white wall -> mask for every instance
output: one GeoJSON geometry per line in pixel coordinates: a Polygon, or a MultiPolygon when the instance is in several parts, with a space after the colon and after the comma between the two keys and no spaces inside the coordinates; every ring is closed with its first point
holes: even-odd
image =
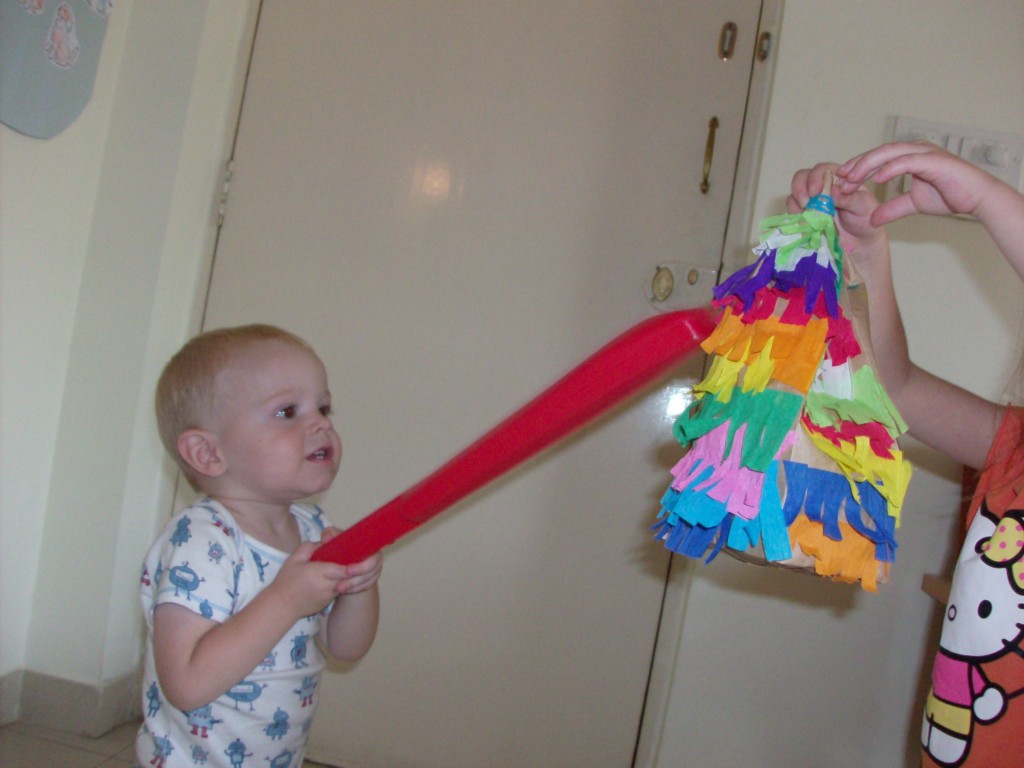
{"type": "MultiPolygon", "coordinates": [[[[240,53],[253,5],[250,0],[120,0],[111,18],[94,98],[79,121],[52,141],[33,141],[0,126],[0,719],[11,716],[11,694],[1,683],[22,668],[95,685],[132,670],[138,658],[137,561],[158,519],[168,512],[171,479],[153,431],[149,395],[160,364],[194,327],[213,232],[212,209],[233,117],[240,53]]],[[[665,764],[729,765],[756,739],[764,751],[745,756],[754,765],[805,756],[819,723],[792,723],[765,710],[741,724],[713,716],[718,706],[727,714],[752,686],[778,686],[780,695],[822,696],[823,720],[847,722],[845,734],[814,765],[843,765],[843,747],[875,764],[892,764],[914,722],[914,700],[934,611],[918,590],[920,573],[939,570],[948,557],[957,501],[956,468],[915,450],[922,467],[912,485],[895,577],[876,597],[822,583],[772,594],[721,560],[705,571],[677,568],[675,597],[689,600],[670,703],[672,715],[659,758],[665,764]],[[772,620],[778,629],[756,647],[757,673],[744,669],[754,646],[734,646],[749,657],[716,663],[706,643],[772,620]],[[870,701],[833,701],[871,684],[870,701]],[[798,651],[816,675],[793,671],[798,651]],[[807,640],[810,631],[821,632],[825,642],[807,640]],[[735,746],[719,757],[720,744],[735,746]]],[[[991,0],[983,13],[958,0],[787,0],[756,205],[756,217],[778,213],[793,170],[823,158],[841,159],[884,140],[888,117],[898,114],[1023,133],[1024,5],[1017,0],[991,0]]],[[[893,227],[898,287],[915,356],[934,371],[995,397],[1010,373],[1019,334],[1019,286],[973,222],[919,220],[893,227]]]]}
{"type": "Polygon", "coordinates": [[[53,142],[35,141],[0,126],[0,425],[0,629],[0,675],[24,665],[49,487],[79,286],[86,255],[86,242],[103,159],[102,142],[108,128],[116,77],[116,65],[124,45],[128,13],[118,13],[110,22],[92,101],[78,121],[53,142]]]}
{"type": "Polygon", "coordinates": [[[241,48],[254,8],[247,0],[167,3],[119,1],[110,19],[93,98],[80,119],[53,140],[38,141],[0,127],[0,532],[0,720],[10,718],[17,695],[17,671],[24,669],[96,686],[134,671],[139,658],[138,559],[170,505],[170,477],[153,426],[151,393],[160,365],[194,328],[214,233],[215,201],[233,125],[241,48]]]}

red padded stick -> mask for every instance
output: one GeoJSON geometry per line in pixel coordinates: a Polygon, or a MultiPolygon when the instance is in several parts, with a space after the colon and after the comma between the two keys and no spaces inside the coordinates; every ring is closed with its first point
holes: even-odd
{"type": "Polygon", "coordinates": [[[651,317],[623,333],[430,475],[316,550],[312,559],[347,564],[363,560],[566,435],[574,431],[652,381],[698,349],[701,342],[714,330],[715,322],[709,309],[676,311],[651,317]]]}

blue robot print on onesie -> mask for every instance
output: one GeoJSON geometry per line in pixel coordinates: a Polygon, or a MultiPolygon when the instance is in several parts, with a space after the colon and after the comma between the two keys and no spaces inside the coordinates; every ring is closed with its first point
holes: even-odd
{"type": "Polygon", "coordinates": [[[265,583],[265,571],[267,566],[267,562],[263,560],[258,551],[250,547],[250,551],[257,568],[257,572],[260,583],[265,583]]]}
{"type": "Polygon", "coordinates": [[[292,751],[284,750],[276,756],[269,759],[269,768],[290,768],[294,754],[292,751]]]}
{"type": "Polygon", "coordinates": [[[168,579],[175,588],[175,594],[176,598],[182,592],[186,594],[186,599],[191,600],[191,595],[205,579],[199,577],[195,570],[189,567],[187,560],[181,565],[173,566],[168,572],[168,579]]]}
{"type": "Polygon", "coordinates": [[[293,639],[293,646],[290,652],[290,658],[296,669],[309,666],[307,658],[308,654],[308,644],[309,636],[303,633],[295,636],[293,639]]]}
{"type": "Polygon", "coordinates": [[[168,737],[159,737],[152,733],[154,747],[153,752],[153,757],[149,764],[157,768],[163,768],[164,762],[174,750],[172,743],[168,737]]]}
{"type": "Polygon", "coordinates": [[[214,718],[212,714],[212,704],[208,704],[201,707],[185,712],[188,725],[190,726],[192,735],[200,736],[200,738],[208,738],[210,732],[217,723],[223,722],[222,720],[214,718]]]}
{"type": "Polygon", "coordinates": [[[148,715],[151,717],[155,715],[159,711],[161,704],[158,687],[156,682],[152,682],[146,692],[147,708],[148,715]]]}
{"type": "Polygon", "coordinates": [[[241,740],[236,738],[228,747],[224,752],[228,757],[233,768],[239,768],[243,763],[246,757],[252,756],[252,753],[246,752],[246,746],[241,740]]]}
{"type": "Polygon", "coordinates": [[[271,740],[278,740],[283,738],[289,731],[289,717],[287,712],[278,707],[273,716],[273,722],[264,727],[264,732],[269,736],[271,740]]]}
{"type": "Polygon", "coordinates": [[[209,547],[207,552],[210,562],[217,564],[222,560],[226,553],[223,545],[219,542],[209,542],[209,547]]]}
{"type": "Polygon", "coordinates": [[[303,678],[302,684],[300,689],[293,689],[293,692],[298,695],[301,701],[301,706],[304,708],[313,704],[315,691],[317,686],[317,676],[308,676],[303,678]]]}
{"type": "Polygon", "coordinates": [[[210,619],[213,617],[213,609],[211,605],[207,599],[203,599],[199,606],[199,610],[200,614],[205,618],[210,619]]]}
{"type": "Polygon", "coordinates": [[[223,531],[228,538],[234,538],[234,530],[231,526],[226,524],[221,516],[215,507],[208,505],[199,505],[200,508],[205,510],[210,514],[211,520],[215,527],[216,527],[223,531]]]}
{"type": "Polygon", "coordinates": [[[205,765],[209,757],[209,752],[198,745],[192,746],[191,755],[193,763],[197,765],[205,765]]]}
{"type": "Polygon", "coordinates": [[[249,704],[249,711],[255,711],[254,703],[262,694],[263,689],[267,687],[267,684],[262,684],[252,681],[244,680],[228,690],[225,695],[235,702],[235,710],[240,702],[244,702],[249,704]]]}
{"type": "Polygon", "coordinates": [[[275,650],[268,653],[261,662],[259,666],[262,671],[270,671],[274,670],[276,666],[277,651],[275,650]]]}
{"type": "Polygon", "coordinates": [[[225,590],[228,597],[233,601],[239,596],[239,585],[240,577],[244,567],[243,561],[238,561],[233,564],[233,585],[231,590],[225,590]]]}
{"type": "Polygon", "coordinates": [[[191,538],[191,520],[187,515],[183,515],[176,523],[175,530],[170,539],[171,544],[177,547],[184,546],[191,538]]]}

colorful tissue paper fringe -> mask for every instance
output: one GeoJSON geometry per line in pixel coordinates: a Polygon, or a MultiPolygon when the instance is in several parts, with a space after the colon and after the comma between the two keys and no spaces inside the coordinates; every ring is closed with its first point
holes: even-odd
{"type": "Polygon", "coordinates": [[[896,442],[906,427],[871,368],[870,349],[857,338],[854,321],[843,311],[848,299],[831,197],[821,194],[801,213],[764,219],[755,263],[729,276],[715,291],[715,306],[721,311],[717,326],[701,346],[711,356],[708,373],[695,390],[695,400],[674,424],[674,435],[687,452],[672,471],[674,478],[663,499],[658,521],[651,530],[673,552],[710,561],[725,547],[742,558],[807,570],[874,591],[879,581],[885,581],[897,546],[895,533],[911,470],[896,442]]]}

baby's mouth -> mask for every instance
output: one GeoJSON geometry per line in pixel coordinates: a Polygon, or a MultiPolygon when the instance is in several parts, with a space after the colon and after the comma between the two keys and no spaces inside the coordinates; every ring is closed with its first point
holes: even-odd
{"type": "Polygon", "coordinates": [[[315,451],[308,456],[309,459],[316,461],[320,461],[329,460],[332,455],[332,449],[329,447],[324,447],[315,451]]]}

